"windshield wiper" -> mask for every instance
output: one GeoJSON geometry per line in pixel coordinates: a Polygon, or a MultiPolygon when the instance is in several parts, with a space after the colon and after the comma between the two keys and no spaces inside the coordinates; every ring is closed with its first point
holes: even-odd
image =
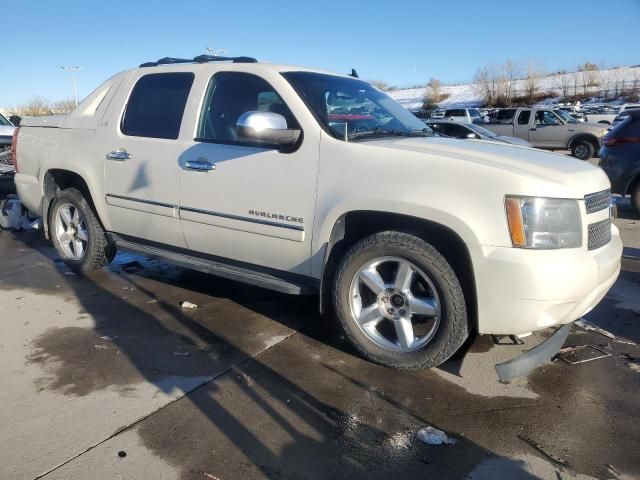
{"type": "Polygon", "coordinates": [[[348,141],[359,140],[366,138],[379,138],[387,136],[418,136],[422,137],[427,136],[431,136],[429,132],[425,129],[421,130],[404,131],[385,129],[375,129],[375,130],[359,132],[354,132],[348,136],[348,141]]]}

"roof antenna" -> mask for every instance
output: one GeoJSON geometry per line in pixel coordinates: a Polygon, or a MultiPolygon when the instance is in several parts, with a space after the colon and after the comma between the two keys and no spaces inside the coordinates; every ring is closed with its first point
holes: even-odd
{"type": "Polygon", "coordinates": [[[351,70],[350,76],[351,76],[355,78],[359,78],[359,76],[357,72],[353,67],[351,70]]]}

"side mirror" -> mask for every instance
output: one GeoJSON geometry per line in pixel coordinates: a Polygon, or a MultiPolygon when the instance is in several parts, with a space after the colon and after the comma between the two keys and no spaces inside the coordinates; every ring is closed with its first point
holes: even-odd
{"type": "Polygon", "coordinates": [[[300,136],[300,130],[294,129],[288,129],[285,117],[277,113],[260,111],[250,111],[241,115],[238,120],[236,126],[236,130],[239,136],[249,140],[267,145],[286,146],[294,145],[298,140],[300,136]]]}

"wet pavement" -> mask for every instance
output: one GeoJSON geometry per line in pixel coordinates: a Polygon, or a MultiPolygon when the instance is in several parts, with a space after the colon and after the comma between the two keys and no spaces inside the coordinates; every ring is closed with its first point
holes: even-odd
{"type": "Polygon", "coordinates": [[[543,340],[548,332],[533,335],[521,346],[496,346],[489,336],[478,337],[439,369],[417,372],[399,372],[363,361],[337,334],[331,319],[319,317],[314,297],[292,297],[185,270],[145,257],[120,254],[110,268],[85,276],[72,275],[58,259],[52,247],[35,233],[0,232],[0,373],[0,479],[233,479],[520,478],[640,478],[640,374],[633,366],[640,356],[640,222],[624,207],[618,223],[625,242],[624,272],[605,300],[585,318],[617,335],[615,340],[576,327],[565,345],[592,344],[610,353],[610,357],[574,366],[558,360],[508,384],[499,384],[492,365],[513,357],[543,340]],[[456,444],[432,446],[421,443],[415,433],[426,424],[441,429],[456,440],[456,444]],[[183,300],[199,305],[196,310],[181,309],[183,300]],[[539,451],[524,440],[536,442],[539,451]]]}

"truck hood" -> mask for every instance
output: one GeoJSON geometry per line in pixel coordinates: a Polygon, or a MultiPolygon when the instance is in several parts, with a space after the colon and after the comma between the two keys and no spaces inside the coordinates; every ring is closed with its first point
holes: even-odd
{"type": "Polygon", "coordinates": [[[571,124],[570,127],[575,127],[575,132],[588,132],[593,134],[599,137],[604,135],[601,133],[611,127],[605,124],[588,122],[579,122],[576,124],[571,124]]]}
{"type": "MultiPolygon", "coordinates": [[[[565,198],[583,198],[585,194],[592,193],[610,188],[610,183],[607,176],[601,169],[583,161],[568,156],[546,152],[541,150],[494,142],[476,142],[436,137],[418,138],[399,138],[379,140],[367,142],[370,146],[407,151],[449,158],[453,161],[471,162],[513,173],[538,182],[547,182],[560,188],[553,188],[554,194],[565,198]]],[[[533,195],[542,194],[534,192],[525,192],[533,195]]]]}

